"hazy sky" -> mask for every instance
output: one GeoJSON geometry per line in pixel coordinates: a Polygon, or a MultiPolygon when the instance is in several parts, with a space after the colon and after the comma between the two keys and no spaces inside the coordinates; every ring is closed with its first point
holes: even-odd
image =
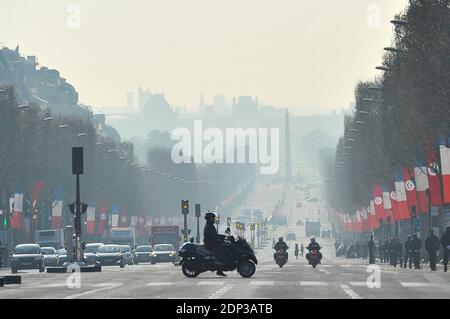
{"type": "Polygon", "coordinates": [[[40,64],[57,69],[79,92],[81,101],[94,106],[116,106],[125,104],[126,91],[135,92],[139,84],[155,92],[163,92],[172,105],[197,106],[200,93],[204,92],[207,104],[219,92],[229,97],[246,94],[259,97],[264,103],[282,106],[295,106],[299,108],[345,108],[353,99],[353,91],[356,81],[370,78],[377,73],[373,68],[381,62],[384,47],[391,43],[392,29],[389,20],[406,6],[408,0],[161,0],[0,0],[0,42],[13,49],[19,43],[23,55],[37,55],[40,64]],[[67,12],[70,3],[80,7],[80,28],[70,28],[67,21],[74,16],[67,12]],[[375,14],[380,9],[380,26],[371,14],[375,14]]]}

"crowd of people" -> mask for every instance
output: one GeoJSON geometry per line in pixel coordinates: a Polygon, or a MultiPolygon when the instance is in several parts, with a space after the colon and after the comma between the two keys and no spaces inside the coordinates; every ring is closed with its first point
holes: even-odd
{"type": "Polygon", "coordinates": [[[377,260],[381,263],[389,264],[395,267],[412,268],[421,269],[421,254],[424,249],[426,253],[425,258],[429,261],[430,270],[435,271],[438,260],[439,253],[442,246],[442,263],[444,267],[444,272],[447,272],[450,248],[450,227],[446,227],[446,232],[440,238],[435,235],[432,229],[423,244],[416,234],[408,237],[406,241],[402,243],[399,238],[392,237],[388,240],[375,242],[372,235],[368,241],[343,241],[339,240],[335,241],[335,249],[337,257],[354,258],[360,258],[364,260],[369,260],[369,264],[375,264],[377,260]]]}

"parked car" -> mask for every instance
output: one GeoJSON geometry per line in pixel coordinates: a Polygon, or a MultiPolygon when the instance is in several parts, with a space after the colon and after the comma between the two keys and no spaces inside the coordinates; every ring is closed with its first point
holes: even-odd
{"type": "Polygon", "coordinates": [[[151,264],[154,264],[158,262],[176,262],[176,256],[177,254],[172,244],[158,244],[153,247],[153,251],[151,255],[151,264]]]}
{"type": "Polygon", "coordinates": [[[103,245],[99,247],[97,251],[98,259],[100,263],[101,266],[119,266],[120,268],[124,268],[125,266],[125,262],[124,255],[119,245],[111,244],[106,244],[108,245],[103,245]]]}
{"type": "Polygon", "coordinates": [[[151,255],[153,251],[152,246],[150,245],[145,245],[141,246],[138,246],[135,251],[134,254],[134,262],[136,265],[142,262],[151,262],[151,255]]]}
{"type": "Polygon", "coordinates": [[[44,260],[44,266],[47,267],[57,266],[58,259],[58,255],[56,249],[52,247],[41,247],[41,252],[43,256],[44,260]]]}
{"type": "Polygon", "coordinates": [[[67,250],[65,249],[61,249],[58,251],[57,262],[57,266],[64,266],[64,263],[67,262],[67,250]]]}
{"type": "Polygon", "coordinates": [[[133,254],[130,245],[121,245],[119,246],[124,256],[124,262],[129,265],[133,265],[133,254]]]}
{"type": "Polygon", "coordinates": [[[102,243],[88,243],[90,244],[86,244],[84,251],[84,259],[86,264],[89,265],[95,265],[97,261],[98,263],[98,258],[97,251],[99,247],[105,245],[102,243]]]}
{"type": "Polygon", "coordinates": [[[10,256],[11,262],[11,272],[16,274],[18,270],[31,269],[38,269],[40,273],[45,271],[44,261],[44,257],[41,253],[41,247],[37,244],[20,244],[15,247],[13,252],[10,256]]]}

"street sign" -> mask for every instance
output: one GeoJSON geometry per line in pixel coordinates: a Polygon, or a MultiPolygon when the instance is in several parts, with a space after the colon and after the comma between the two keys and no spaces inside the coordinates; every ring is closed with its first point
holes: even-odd
{"type": "Polygon", "coordinates": [[[195,217],[199,218],[200,216],[201,218],[201,208],[200,204],[195,204],[195,217]]]}
{"type": "Polygon", "coordinates": [[[83,173],[83,148],[81,147],[73,147],[72,150],[72,174],[75,175],[82,175],[83,173]]]}
{"type": "Polygon", "coordinates": [[[191,232],[191,230],[189,229],[184,230],[186,229],[182,229],[181,232],[184,236],[186,236],[190,234],[191,232]]]}

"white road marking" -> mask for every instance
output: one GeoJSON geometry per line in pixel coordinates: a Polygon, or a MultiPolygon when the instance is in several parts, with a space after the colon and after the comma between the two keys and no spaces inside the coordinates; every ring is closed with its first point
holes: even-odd
{"type": "Polygon", "coordinates": [[[200,283],[199,281],[197,285],[221,285],[221,287],[224,283],[225,282],[215,281],[201,281],[200,283]]]}
{"type": "Polygon", "coordinates": [[[77,294],[67,296],[63,299],[73,299],[81,297],[88,295],[97,293],[101,291],[117,288],[123,285],[122,283],[105,283],[101,284],[96,285],[101,287],[103,288],[100,288],[92,290],[77,294]]]}
{"type": "Polygon", "coordinates": [[[230,290],[233,288],[233,285],[230,285],[228,284],[217,291],[208,298],[209,299],[218,299],[220,298],[230,290]]]}
{"type": "Polygon", "coordinates": [[[38,288],[50,288],[63,287],[67,287],[67,283],[56,283],[52,284],[47,284],[39,285],[38,288]]]}
{"type": "Polygon", "coordinates": [[[301,281],[300,284],[302,286],[327,286],[328,284],[326,282],[314,281],[301,281]]]}
{"type": "Polygon", "coordinates": [[[252,286],[267,286],[274,285],[274,281],[251,281],[250,284],[252,286]]]}
{"type": "Polygon", "coordinates": [[[317,269],[321,272],[322,272],[328,275],[331,274],[329,271],[323,268],[322,268],[317,269]]]}
{"type": "Polygon", "coordinates": [[[340,286],[346,294],[350,296],[353,299],[362,299],[361,296],[360,296],[347,285],[342,284],[340,286]]]}
{"type": "Polygon", "coordinates": [[[168,286],[173,284],[173,282],[151,282],[146,285],[147,286],[168,286]]]}
{"type": "Polygon", "coordinates": [[[417,282],[401,282],[401,285],[405,287],[429,287],[433,285],[429,283],[417,282]]]}
{"type": "Polygon", "coordinates": [[[354,286],[358,286],[360,287],[365,286],[363,287],[368,287],[367,282],[350,282],[350,285],[354,286]]]}

